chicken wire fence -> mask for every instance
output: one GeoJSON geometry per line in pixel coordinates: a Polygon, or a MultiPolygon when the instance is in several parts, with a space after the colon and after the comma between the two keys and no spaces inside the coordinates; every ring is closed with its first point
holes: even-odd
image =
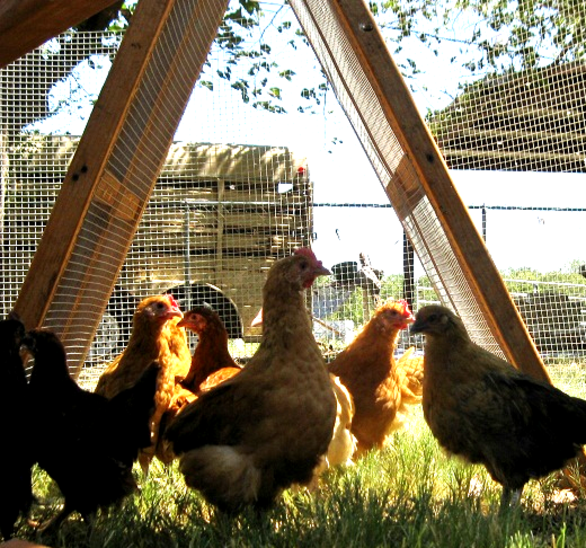
{"type": "MultiPolygon", "coordinates": [[[[93,367],[108,361],[124,347],[130,333],[132,314],[139,300],[156,292],[172,292],[185,310],[195,304],[208,303],[219,311],[233,340],[231,349],[237,359],[248,356],[261,331],[249,325],[261,306],[262,282],[271,263],[302,245],[323,251],[333,277],[317,283],[311,295],[315,332],[326,352],[341,349],[371,314],[379,299],[408,297],[414,308],[438,301],[437,288],[413,255],[394,210],[385,203],[366,203],[362,195],[366,186],[380,187],[378,178],[365,176],[365,181],[342,181],[339,185],[352,188],[353,203],[339,203],[343,193],[334,189],[331,200],[319,200],[320,185],[326,186],[333,167],[325,161],[313,163],[287,139],[289,126],[284,114],[267,114],[278,131],[264,135],[256,130],[257,112],[244,102],[234,74],[225,79],[226,58],[214,47],[182,120],[85,362],[93,367]],[[338,253],[328,253],[333,246],[324,234],[353,231],[352,242],[337,238],[338,253]],[[396,257],[393,263],[385,262],[388,255],[396,257]]],[[[115,56],[122,35],[78,31],[58,38],[1,70],[0,118],[1,122],[2,308],[5,315],[15,302],[83,128],[115,56]]],[[[455,170],[522,170],[583,173],[586,168],[584,146],[584,63],[574,62],[480,81],[466,88],[452,104],[427,119],[449,164],[455,170]]],[[[577,247],[574,262],[556,271],[537,271],[528,259],[526,268],[502,269],[509,288],[542,355],[581,357],[586,349],[586,284],[582,250],[577,247]]],[[[522,208],[489,206],[467,203],[478,230],[486,232],[489,249],[497,258],[500,246],[523,249],[528,247],[517,218],[522,208]],[[505,241],[492,238],[491,226],[503,223],[510,227],[505,241]]],[[[535,217],[548,216],[549,242],[570,238],[562,219],[585,215],[583,208],[548,208],[546,204],[523,211],[535,217]]],[[[400,345],[421,344],[404,334],[400,345]]],[[[328,109],[340,108],[330,100],[328,109]]],[[[541,250],[555,255],[555,248],[541,250]]],[[[311,68],[320,72],[315,59],[311,68]]]]}

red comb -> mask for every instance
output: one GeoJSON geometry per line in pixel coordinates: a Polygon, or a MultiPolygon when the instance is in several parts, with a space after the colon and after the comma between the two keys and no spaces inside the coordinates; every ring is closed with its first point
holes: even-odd
{"type": "Polygon", "coordinates": [[[401,312],[410,316],[411,316],[411,311],[409,308],[409,304],[405,299],[401,299],[396,302],[401,306],[401,312]]]}
{"type": "Polygon", "coordinates": [[[179,308],[179,304],[178,303],[175,299],[171,294],[168,294],[168,298],[172,306],[179,308]]]}

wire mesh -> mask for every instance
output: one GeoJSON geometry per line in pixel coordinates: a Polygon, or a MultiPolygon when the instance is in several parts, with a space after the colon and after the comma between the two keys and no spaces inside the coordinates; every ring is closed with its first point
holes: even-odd
{"type": "MultiPolygon", "coordinates": [[[[376,174],[375,185],[386,187],[399,170],[403,179],[400,201],[407,209],[364,208],[359,195],[372,181],[349,182],[355,187],[356,201],[342,208],[337,193],[329,204],[314,203],[322,181],[309,176],[319,167],[277,137],[261,145],[231,83],[213,76],[225,67],[226,59],[218,48],[213,48],[204,77],[215,82],[204,106],[162,105],[186,111],[140,224],[86,360],[89,365],[102,364],[123,348],[130,334],[132,313],[139,299],[156,292],[173,291],[185,309],[201,301],[220,309],[234,341],[253,341],[260,332],[249,327],[260,306],[260,291],[269,264],[301,245],[322,245],[324,229],[319,223],[327,209],[328,226],[355,231],[364,255],[342,253],[326,266],[335,268],[332,278],[315,288],[312,308],[316,332],[325,349],[342,347],[369,317],[379,298],[398,298],[404,296],[406,275],[415,277],[415,308],[439,300],[451,303],[481,329],[474,336],[487,347],[495,349],[490,337],[483,338],[482,321],[461,277],[459,268],[445,251],[445,239],[428,210],[425,195],[411,193],[413,174],[403,170],[403,150],[371,105],[372,91],[362,78],[344,82],[337,70],[360,71],[350,47],[338,38],[335,29],[321,28],[333,34],[331,50],[344,61],[328,61],[318,36],[310,35],[303,13],[306,3],[294,3],[338,99],[349,115],[376,174]],[[413,270],[378,268],[375,243],[385,254],[403,255],[403,227],[419,253],[413,270]],[[198,126],[198,141],[183,142],[187,126],[198,126]],[[373,231],[374,218],[381,214],[380,230],[373,231]]],[[[120,34],[68,32],[0,71],[2,97],[0,104],[2,171],[3,253],[2,309],[6,314],[16,299],[79,138],[64,134],[57,118],[65,112],[80,122],[66,126],[82,131],[120,44],[120,34]]],[[[582,64],[576,63],[495,79],[476,86],[428,121],[450,166],[456,169],[494,169],[584,171],[583,132],[584,122],[582,64]]],[[[577,356],[584,354],[586,289],[579,268],[583,254],[576,251],[577,263],[556,278],[521,268],[506,272],[507,283],[542,354],[577,356]]],[[[569,210],[531,209],[531,223],[517,210],[488,207],[483,218],[477,203],[472,215],[479,228],[486,222],[488,246],[496,258],[503,247],[527,248],[527,236],[519,226],[535,227],[536,216],[548,219],[541,229],[552,231],[548,242],[570,237],[557,219],[568,217],[569,210]],[[494,225],[514,226],[504,240],[494,236],[494,225]]],[[[125,222],[138,214],[130,193],[115,196],[121,226],[103,226],[101,209],[90,212],[91,228],[79,248],[76,261],[80,265],[90,263],[97,232],[103,232],[112,251],[117,252],[125,222]]],[[[164,46],[172,51],[186,21],[180,11],[164,46]]],[[[78,274],[74,267],[58,299],[66,301],[76,288],[78,274]]],[[[123,179],[128,151],[121,146],[112,167],[123,179]]],[[[97,292],[102,278],[109,278],[97,263],[94,268],[97,292]]],[[[146,171],[155,169],[154,154],[140,160],[146,171]]],[[[232,350],[236,356],[246,356],[251,350],[239,342],[232,350]]],[[[136,125],[145,140],[150,138],[138,111],[136,125]]],[[[67,352],[82,352],[87,341],[79,339],[67,352]]],[[[316,2],[312,8],[325,18],[326,3],[316,2]]],[[[59,325],[64,318],[49,314],[47,325],[59,325]]],[[[153,101],[151,88],[144,90],[144,104],[153,101]]],[[[162,109],[156,120],[163,124],[169,113],[162,109]]],[[[285,135],[286,123],[274,122],[285,135]]],[[[583,209],[570,213],[583,218],[583,209]]],[[[200,99],[196,88],[191,98],[200,99]]]]}
{"type": "Polygon", "coordinates": [[[416,174],[390,123],[355,51],[339,22],[325,3],[306,1],[292,3],[294,9],[344,109],[351,121],[362,144],[376,171],[382,185],[394,194],[393,204],[397,209],[405,230],[441,300],[456,309],[467,325],[473,338],[480,344],[498,354],[503,354],[481,313],[461,267],[456,258],[445,232],[427,198],[416,174]]]}
{"type": "Polygon", "coordinates": [[[509,74],[488,77],[466,89],[456,100],[440,113],[430,116],[429,122],[448,164],[453,168],[519,171],[586,172],[586,165],[584,129],[586,122],[583,100],[586,81],[586,67],[583,61],[560,64],[556,63],[509,74]]]}

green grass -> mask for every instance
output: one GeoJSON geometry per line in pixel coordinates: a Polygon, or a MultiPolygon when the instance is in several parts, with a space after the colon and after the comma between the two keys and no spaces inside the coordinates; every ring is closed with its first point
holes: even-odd
{"type": "MultiPolygon", "coordinates": [[[[520,509],[501,516],[497,512],[501,488],[489,478],[482,467],[467,465],[456,459],[448,459],[438,447],[422,419],[420,408],[416,410],[408,430],[394,434],[391,446],[383,451],[371,452],[353,467],[331,470],[324,476],[318,489],[311,493],[301,490],[287,491],[274,509],[262,517],[249,510],[233,520],[216,514],[197,493],[187,489],[175,465],[167,468],[155,463],[147,480],[140,480],[141,492],[107,514],[101,514],[91,531],[76,514],[64,524],[56,538],[41,540],[53,547],[147,548],[174,547],[379,547],[464,547],[469,548],[586,547],[586,503],[583,496],[571,503],[556,503],[553,498],[559,484],[554,476],[527,485],[520,509]]],[[[58,491],[42,472],[35,471],[35,491],[44,505],[34,508],[33,518],[43,520],[53,515],[61,502],[58,491]]],[[[586,395],[584,366],[565,366],[550,369],[555,385],[574,395],[586,395]]],[[[18,532],[21,538],[35,539],[35,532],[23,523],[18,532]]]]}

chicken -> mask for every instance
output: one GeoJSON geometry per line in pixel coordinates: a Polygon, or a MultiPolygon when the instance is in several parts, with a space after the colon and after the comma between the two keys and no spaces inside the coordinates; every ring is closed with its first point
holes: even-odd
{"type": "Polygon", "coordinates": [[[269,271],[263,290],[263,332],[259,348],[240,373],[201,395],[181,411],[165,433],[176,454],[180,455],[180,469],[188,486],[201,491],[206,500],[223,512],[236,513],[250,504],[259,511],[272,507],[282,491],[293,484],[307,485],[312,480],[315,467],[326,452],[332,435],[336,412],[336,401],[324,360],[312,333],[312,325],[305,303],[303,290],[310,288],[316,277],[329,274],[310,249],[301,248],[291,256],[275,262],[269,271]]]}
{"type": "Polygon", "coordinates": [[[355,411],[354,403],[349,392],[336,376],[330,373],[330,378],[336,399],[336,417],[332,436],[327,451],[314,471],[314,479],[311,486],[316,486],[318,481],[319,475],[329,468],[340,465],[349,466],[354,464],[353,457],[357,448],[357,441],[352,431],[352,422],[355,411]]]}
{"type": "MultiPolygon", "coordinates": [[[[314,478],[309,486],[310,490],[317,487],[320,475],[326,470],[331,467],[339,465],[354,465],[353,456],[356,451],[357,441],[351,430],[352,421],[355,410],[352,398],[346,387],[342,384],[337,376],[330,373],[330,379],[336,400],[336,418],[332,437],[326,453],[320,460],[320,462],[314,471],[314,478]]],[[[263,322],[263,312],[261,308],[251,323],[251,327],[262,326],[263,322]]]]}
{"type": "Polygon", "coordinates": [[[378,307],[371,319],[345,350],[340,353],[329,365],[330,372],[338,376],[353,398],[355,408],[355,412],[352,422],[352,432],[357,440],[357,449],[356,456],[360,456],[372,448],[382,448],[387,444],[389,435],[404,423],[404,418],[408,411],[406,405],[414,402],[409,394],[403,400],[403,394],[408,392],[408,376],[404,370],[399,371],[394,357],[399,331],[406,328],[414,319],[406,301],[384,303],[378,307]]]}
{"type": "Polygon", "coordinates": [[[400,379],[401,395],[401,401],[403,405],[416,405],[421,403],[422,399],[424,370],[424,359],[422,355],[415,355],[415,347],[410,347],[407,351],[396,360],[396,369],[400,379]]]}
{"type": "Polygon", "coordinates": [[[29,425],[29,398],[27,381],[19,351],[21,340],[25,333],[25,326],[12,312],[7,319],[0,321],[0,347],[3,353],[3,358],[0,364],[0,437],[3,447],[0,457],[0,532],[5,541],[12,537],[16,523],[20,515],[27,516],[33,500],[31,480],[31,468],[33,463],[32,450],[27,433],[29,425]]]}
{"type": "Polygon", "coordinates": [[[58,336],[51,331],[36,329],[28,332],[22,341],[21,352],[35,359],[29,382],[31,406],[35,422],[34,435],[34,455],[38,464],[57,484],[65,500],[63,510],[41,528],[54,530],[75,510],[90,524],[98,509],[115,504],[136,490],[137,486],[132,474],[133,462],[137,461],[139,449],[151,445],[150,418],[154,409],[156,383],[160,368],[156,362],[151,362],[136,383],[110,399],[81,388],[69,375],[65,350],[58,336]]]}
{"type": "MultiPolygon", "coordinates": [[[[208,390],[241,371],[241,366],[234,361],[228,350],[228,332],[217,312],[206,306],[199,306],[184,314],[183,318],[177,323],[177,327],[182,327],[196,333],[199,339],[193,354],[189,371],[184,379],[176,385],[174,394],[162,418],[160,432],[164,431],[183,407],[196,399],[200,392],[208,390]]],[[[168,464],[175,456],[161,435],[159,435],[159,444],[155,455],[163,462],[168,464]]]]}
{"type": "Polygon", "coordinates": [[[460,456],[469,462],[483,464],[493,479],[502,485],[501,510],[519,501],[524,485],[532,478],[537,479],[561,468],[581,451],[581,446],[586,443],[586,401],[568,395],[551,385],[524,374],[507,362],[472,342],[460,318],[445,307],[434,305],[421,308],[411,329],[411,333],[423,333],[425,337],[423,396],[423,410],[425,419],[438,443],[449,453],[460,456]]]}
{"type": "Polygon", "coordinates": [[[195,393],[209,389],[240,372],[242,368],[233,359],[229,352],[228,345],[228,333],[218,314],[210,308],[201,305],[186,313],[177,325],[192,331],[198,335],[199,340],[192,357],[190,370],[181,385],[195,393]]]}
{"type": "Polygon", "coordinates": [[[352,423],[355,412],[354,402],[347,388],[340,382],[339,378],[330,373],[330,378],[336,400],[336,406],[337,410],[333,433],[326,455],[326,463],[328,467],[339,465],[350,465],[354,463],[352,459],[357,447],[357,441],[351,430],[352,423]]]}
{"type": "Polygon", "coordinates": [[[127,347],[106,369],[99,378],[95,392],[106,397],[111,398],[135,383],[149,364],[156,360],[161,366],[159,375],[155,400],[156,406],[151,426],[153,444],[140,452],[139,461],[146,476],[150,463],[155,453],[159,437],[159,430],[161,419],[168,408],[175,392],[176,385],[186,377],[191,363],[191,352],[188,345],[185,329],[177,325],[183,316],[175,299],[170,295],[157,295],[143,299],[138,305],[133,317],[133,328],[127,347]]]}

